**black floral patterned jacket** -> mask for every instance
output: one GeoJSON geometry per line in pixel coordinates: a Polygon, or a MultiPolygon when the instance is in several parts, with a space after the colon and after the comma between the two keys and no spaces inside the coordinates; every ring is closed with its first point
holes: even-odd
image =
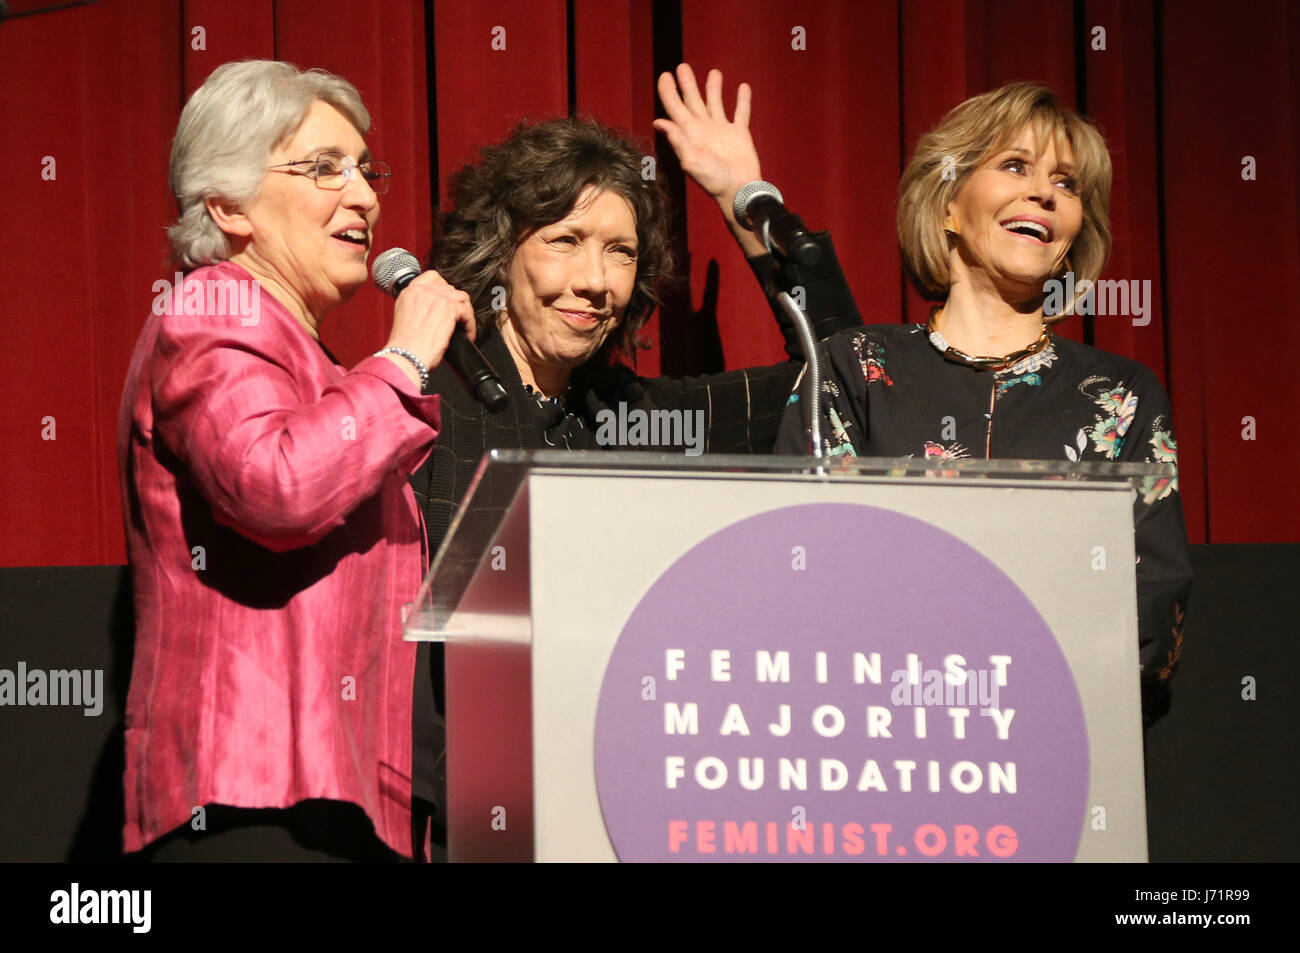
{"type": "MultiPolygon", "coordinates": [[[[922,324],[870,325],[839,332],[823,343],[823,440],[831,456],[1011,459],[1178,463],[1168,397],[1154,374],[1140,363],[1054,335],[1047,347],[1000,371],[981,370],[946,359],[929,339],[922,324]]],[[[1150,506],[1136,525],[1138,619],[1144,719],[1149,725],[1168,707],[1167,683],[1182,650],[1182,629],[1192,574],[1178,480],[1150,478],[1141,490],[1150,506]]],[[[808,454],[810,437],[801,402],[802,374],[791,396],[775,448],[778,453],[808,454]]]]}

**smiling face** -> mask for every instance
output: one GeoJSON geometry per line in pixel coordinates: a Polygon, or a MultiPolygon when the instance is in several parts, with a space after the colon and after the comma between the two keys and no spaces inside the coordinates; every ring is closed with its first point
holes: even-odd
{"type": "Polygon", "coordinates": [[[971,173],[947,208],[959,231],[958,251],[969,270],[985,275],[1004,295],[1022,300],[1041,296],[1043,282],[1062,273],[1066,256],[1082,226],[1083,212],[1070,152],[1059,156],[1052,136],[1040,156],[1032,127],[1027,126],[1015,142],[992,157],[971,173]]]}
{"type": "MultiPolygon", "coordinates": [[[[269,171],[258,196],[242,211],[248,242],[232,259],[246,266],[275,293],[277,288],[317,319],[350,296],[368,279],[367,259],[379,210],[378,200],[363,176],[354,173],[340,191],[319,188],[311,178],[297,173],[295,169],[269,171]]],[[[317,100],[296,132],[272,153],[267,166],[317,157],[321,152],[337,152],[361,162],[370,156],[360,132],[336,108],[317,100]]]]}
{"type": "Polygon", "coordinates": [[[638,246],[634,213],[629,202],[616,193],[585,187],[568,217],[524,235],[516,249],[508,273],[509,292],[506,318],[501,331],[517,363],[524,362],[520,369],[525,383],[567,381],[568,371],[590,359],[622,321],[636,283],[638,246]]]}

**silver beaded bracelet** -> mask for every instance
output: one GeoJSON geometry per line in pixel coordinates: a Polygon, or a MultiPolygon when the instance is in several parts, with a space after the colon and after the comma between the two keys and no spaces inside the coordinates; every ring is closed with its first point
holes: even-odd
{"type": "Polygon", "coordinates": [[[414,353],[407,349],[399,346],[387,346],[376,352],[373,356],[380,356],[386,353],[395,353],[407,359],[414,365],[418,372],[422,391],[427,387],[429,375],[427,367],[414,353]]]}

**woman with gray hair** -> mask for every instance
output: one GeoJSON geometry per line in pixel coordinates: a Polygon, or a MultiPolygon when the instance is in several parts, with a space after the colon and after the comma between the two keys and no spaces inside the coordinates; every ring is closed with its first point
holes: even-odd
{"type": "Polygon", "coordinates": [[[411,718],[416,648],[401,639],[400,606],[418,589],[423,565],[419,514],[406,477],[419,466],[439,433],[439,400],[420,393],[458,323],[475,333],[470,300],[433,272],[419,276],[398,300],[388,344],[348,370],[318,340],[321,319],[364,284],[375,225],[391,173],[365,146],[370,119],[355,88],[339,77],[267,60],[222,65],[192,96],[182,114],[172,150],[171,181],[181,214],[169,234],[184,282],[158,297],[132,357],[121,408],[117,446],[138,630],[126,716],[125,851],[134,852],[155,841],[153,859],[395,859],[420,847],[411,824],[411,718]]]}

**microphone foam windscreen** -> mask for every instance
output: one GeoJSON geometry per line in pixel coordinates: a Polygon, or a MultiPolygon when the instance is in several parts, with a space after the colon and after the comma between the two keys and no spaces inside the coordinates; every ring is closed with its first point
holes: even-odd
{"type": "Polygon", "coordinates": [[[372,265],[372,278],[376,286],[386,293],[392,294],[397,280],[404,275],[412,273],[418,275],[421,270],[418,259],[404,248],[392,248],[378,255],[372,265]]]}
{"type": "Polygon", "coordinates": [[[772,197],[778,202],[784,204],[783,196],[775,186],[765,181],[757,180],[746,184],[739,189],[733,201],[733,212],[738,221],[745,223],[749,222],[748,209],[749,204],[753,198],[759,195],[766,195],[772,197]]]}

